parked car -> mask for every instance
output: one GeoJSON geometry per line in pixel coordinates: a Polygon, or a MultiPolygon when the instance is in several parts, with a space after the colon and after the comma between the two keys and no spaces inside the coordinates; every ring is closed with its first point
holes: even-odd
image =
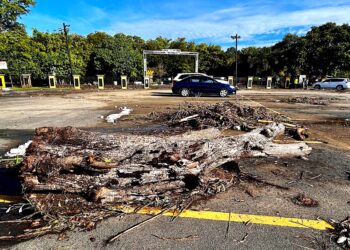
{"type": "Polygon", "coordinates": [[[184,97],[188,97],[192,94],[200,93],[205,94],[213,94],[218,95],[222,97],[225,97],[236,93],[236,89],[232,86],[228,84],[221,83],[216,80],[205,75],[193,75],[188,77],[174,83],[173,86],[172,91],[174,94],[178,94],[184,97]]]}
{"type": "MultiPolygon", "coordinates": [[[[177,74],[175,78],[173,80],[173,85],[176,81],[177,82],[187,77],[192,76],[205,76],[210,77],[206,74],[202,73],[180,73],[178,74],[177,74]]],[[[214,79],[218,82],[225,84],[229,84],[229,82],[227,80],[223,79],[214,79]]]]}
{"type": "Polygon", "coordinates": [[[335,89],[339,91],[341,90],[348,89],[350,88],[350,83],[349,79],[345,78],[330,78],[320,82],[318,82],[314,83],[313,87],[316,89],[322,89],[320,88],[331,89],[335,89]]]}

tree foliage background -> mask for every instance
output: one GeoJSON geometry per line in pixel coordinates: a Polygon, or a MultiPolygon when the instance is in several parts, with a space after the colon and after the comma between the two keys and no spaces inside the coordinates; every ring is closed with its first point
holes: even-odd
{"type": "MultiPolygon", "coordinates": [[[[101,32],[96,32],[85,36],[74,34],[69,34],[70,46],[74,73],[86,76],[94,76],[99,73],[118,79],[120,75],[126,74],[133,80],[142,80],[143,70],[142,50],[179,49],[186,51],[195,51],[200,53],[199,71],[210,75],[221,76],[234,75],[235,56],[235,48],[229,48],[225,50],[220,46],[203,43],[198,44],[188,41],[184,37],[173,40],[163,37],[159,37],[145,41],[141,37],[122,34],[111,35],[101,32]]],[[[287,34],[281,41],[270,47],[246,47],[238,51],[238,76],[244,76],[252,75],[257,76],[295,76],[301,74],[318,77],[329,76],[350,76],[350,28],[348,24],[338,25],[334,23],[327,23],[317,27],[313,27],[304,37],[293,34],[287,34]]],[[[19,15],[28,13],[30,5],[34,4],[34,0],[1,0],[0,15],[0,59],[8,62],[9,69],[4,72],[13,77],[18,77],[24,73],[31,73],[34,80],[46,80],[48,74],[53,71],[59,76],[67,76],[69,72],[68,62],[64,35],[59,32],[48,33],[34,30],[30,36],[17,21],[19,15]]],[[[155,77],[174,76],[180,72],[194,72],[194,58],[177,56],[148,56],[149,67],[155,72],[155,77]]]]}

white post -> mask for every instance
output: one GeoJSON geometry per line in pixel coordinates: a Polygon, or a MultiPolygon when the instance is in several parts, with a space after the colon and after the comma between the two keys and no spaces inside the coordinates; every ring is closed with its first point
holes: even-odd
{"type": "Polygon", "coordinates": [[[286,77],[285,80],[285,86],[283,87],[288,88],[289,88],[290,83],[291,79],[290,77],[286,77]]]}
{"type": "Polygon", "coordinates": [[[145,77],[144,80],[144,89],[149,89],[149,77],[145,77]]]}
{"type": "Polygon", "coordinates": [[[126,75],[121,75],[121,85],[122,89],[125,89],[125,91],[128,87],[128,80],[126,75]]]}
{"type": "Polygon", "coordinates": [[[73,75],[73,84],[75,89],[80,89],[80,75],[73,75]]]}
{"type": "Polygon", "coordinates": [[[143,63],[144,61],[144,75],[143,73],[144,76],[144,80],[147,76],[147,56],[148,55],[144,54],[143,63]]]}
{"type": "Polygon", "coordinates": [[[49,88],[56,88],[57,82],[55,75],[49,75],[49,88]]]}
{"type": "Polygon", "coordinates": [[[228,76],[228,80],[229,84],[233,86],[234,84],[234,77],[232,76],[228,76]]]}
{"type": "Polygon", "coordinates": [[[104,75],[97,75],[98,90],[99,89],[104,89],[104,75]]]}
{"type": "Polygon", "coordinates": [[[255,77],[251,76],[249,77],[248,78],[247,85],[247,89],[252,89],[253,87],[253,78],[255,77]]]}
{"type": "Polygon", "coordinates": [[[267,83],[266,88],[267,89],[271,89],[272,85],[272,78],[270,75],[268,78],[267,76],[267,80],[266,85],[267,83]]]}
{"type": "Polygon", "coordinates": [[[198,73],[199,61],[199,57],[197,53],[195,56],[195,73],[198,73]]]}

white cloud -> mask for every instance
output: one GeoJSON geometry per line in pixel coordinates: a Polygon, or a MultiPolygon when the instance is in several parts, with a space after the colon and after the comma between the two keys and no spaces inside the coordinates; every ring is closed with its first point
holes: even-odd
{"type": "Polygon", "coordinates": [[[262,12],[254,6],[245,6],[228,8],[215,11],[199,17],[195,17],[187,19],[149,19],[132,22],[115,22],[111,21],[111,25],[104,30],[110,33],[122,32],[128,34],[137,35],[147,39],[163,36],[174,39],[178,37],[185,37],[190,40],[207,40],[216,43],[227,43],[231,41],[230,35],[237,33],[241,35],[242,41],[251,39],[257,35],[266,34],[278,34],[282,30],[289,29],[293,30],[297,34],[304,34],[308,30],[299,27],[309,27],[313,25],[319,25],[327,22],[346,23],[349,21],[350,5],[338,6],[341,3],[345,3],[345,1],[339,1],[328,6],[320,3],[321,7],[317,7],[316,1],[310,1],[306,0],[306,5],[311,7],[308,9],[289,11],[275,11],[270,14],[265,5],[262,12]]]}
{"type": "MultiPolygon", "coordinates": [[[[314,25],[319,25],[327,22],[346,23],[350,20],[350,0],[335,0],[331,1],[313,0],[281,0],[277,1],[271,0],[247,0],[243,3],[236,3],[241,1],[235,1],[226,8],[209,10],[205,13],[205,7],[201,8],[196,16],[196,11],[188,10],[183,13],[179,13],[176,8],[184,9],[174,0],[167,3],[160,3],[157,9],[152,6],[145,9],[153,8],[146,13],[152,15],[146,18],[143,9],[125,9],[125,16],[116,13],[116,9],[107,9],[94,6],[86,0],[73,2],[70,9],[75,11],[60,12],[54,17],[34,11],[22,19],[28,28],[37,27],[43,31],[50,31],[61,28],[63,21],[71,25],[71,31],[86,34],[99,30],[113,34],[122,32],[127,34],[140,36],[146,39],[162,36],[174,39],[184,37],[192,41],[202,41],[213,44],[232,44],[231,35],[238,33],[241,37],[242,46],[253,45],[257,46],[268,45],[279,39],[287,32],[303,35],[314,25]]],[[[218,2],[217,6],[223,5],[218,2]]]]}

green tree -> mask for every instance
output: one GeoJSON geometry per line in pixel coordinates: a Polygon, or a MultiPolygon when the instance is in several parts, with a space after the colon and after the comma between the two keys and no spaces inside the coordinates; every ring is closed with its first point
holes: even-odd
{"type": "MultiPolygon", "coordinates": [[[[32,51],[32,55],[33,59],[39,67],[37,75],[40,79],[47,79],[47,74],[54,71],[59,76],[67,76],[69,73],[69,67],[65,41],[63,35],[60,33],[56,33],[40,32],[34,29],[33,32],[32,41],[36,49],[32,51]]],[[[69,35],[72,62],[73,68],[73,73],[85,75],[86,73],[91,49],[91,45],[87,44],[87,38],[74,34],[69,35]]]]}
{"type": "Polygon", "coordinates": [[[271,48],[267,47],[257,48],[259,47],[248,47],[242,49],[239,54],[240,54],[240,61],[241,61],[240,65],[245,71],[244,73],[247,75],[259,76],[263,76],[269,74],[271,74],[270,65],[270,60],[269,62],[271,52],[271,48]]]}
{"type": "Polygon", "coordinates": [[[123,74],[129,75],[130,77],[134,79],[142,75],[142,54],[134,48],[134,41],[132,36],[127,36],[123,34],[117,34],[111,39],[105,40],[100,47],[96,48],[95,52],[94,61],[95,70],[98,72],[104,73],[115,76],[119,76],[123,74]]]}
{"type": "Polygon", "coordinates": [[[272,54],[273,62],[272,62],[275,72],[284,72],[285,75],[290,75],[294,76],[302,73],[306,73],[305,64],[305,43],[306,41],[304,37],[300,37],[294,34],[287,34],[282,41],[272,46],[272,54]]]}
{"type": "Polygon", "coordinates": [[[23,27],[18,27],[10,31],[0,32],[0,59],[7,61],[9,70],[3,73],[7,73],[18,78],[21,74],[26,73],[35,73],[39,69],[39,65],[37,65],[33,59],[33,55],[36,49],[30,37],[28,36],[23,27]]]}
{"type": "Polygon", "coordinates": [[[335,23],[327,23],[318,27],[312,27],[311,31],[308,32],[305,37],[306,41],[306,59],[309,73],[318,76],[335,75],[342,71],[348,71],[350,66],[350,26],[347,24],[337,26],[335,23]]]}
{"type": "Polygon", "coordinates": [[[11,29],[19,25],[17,21],[18,17],[25,14],[29,13],[30,9],[31,6],[35,4],[35,0],[1,0],[0,9],[0,32],[11,29]]]}
{"type": "Polygon", "coordinates": [[[227,54],[223,51],[221,47],[217,45],[208,45],[204,43],[200,43],[196,48],[196,51],[199,52],[199,57],[200,61],[199,66],[199,71],[202,72],[206,73],[210,75],[215,75],[219,76],[226,75],[228,66],[227,62],[227,54]]]}

